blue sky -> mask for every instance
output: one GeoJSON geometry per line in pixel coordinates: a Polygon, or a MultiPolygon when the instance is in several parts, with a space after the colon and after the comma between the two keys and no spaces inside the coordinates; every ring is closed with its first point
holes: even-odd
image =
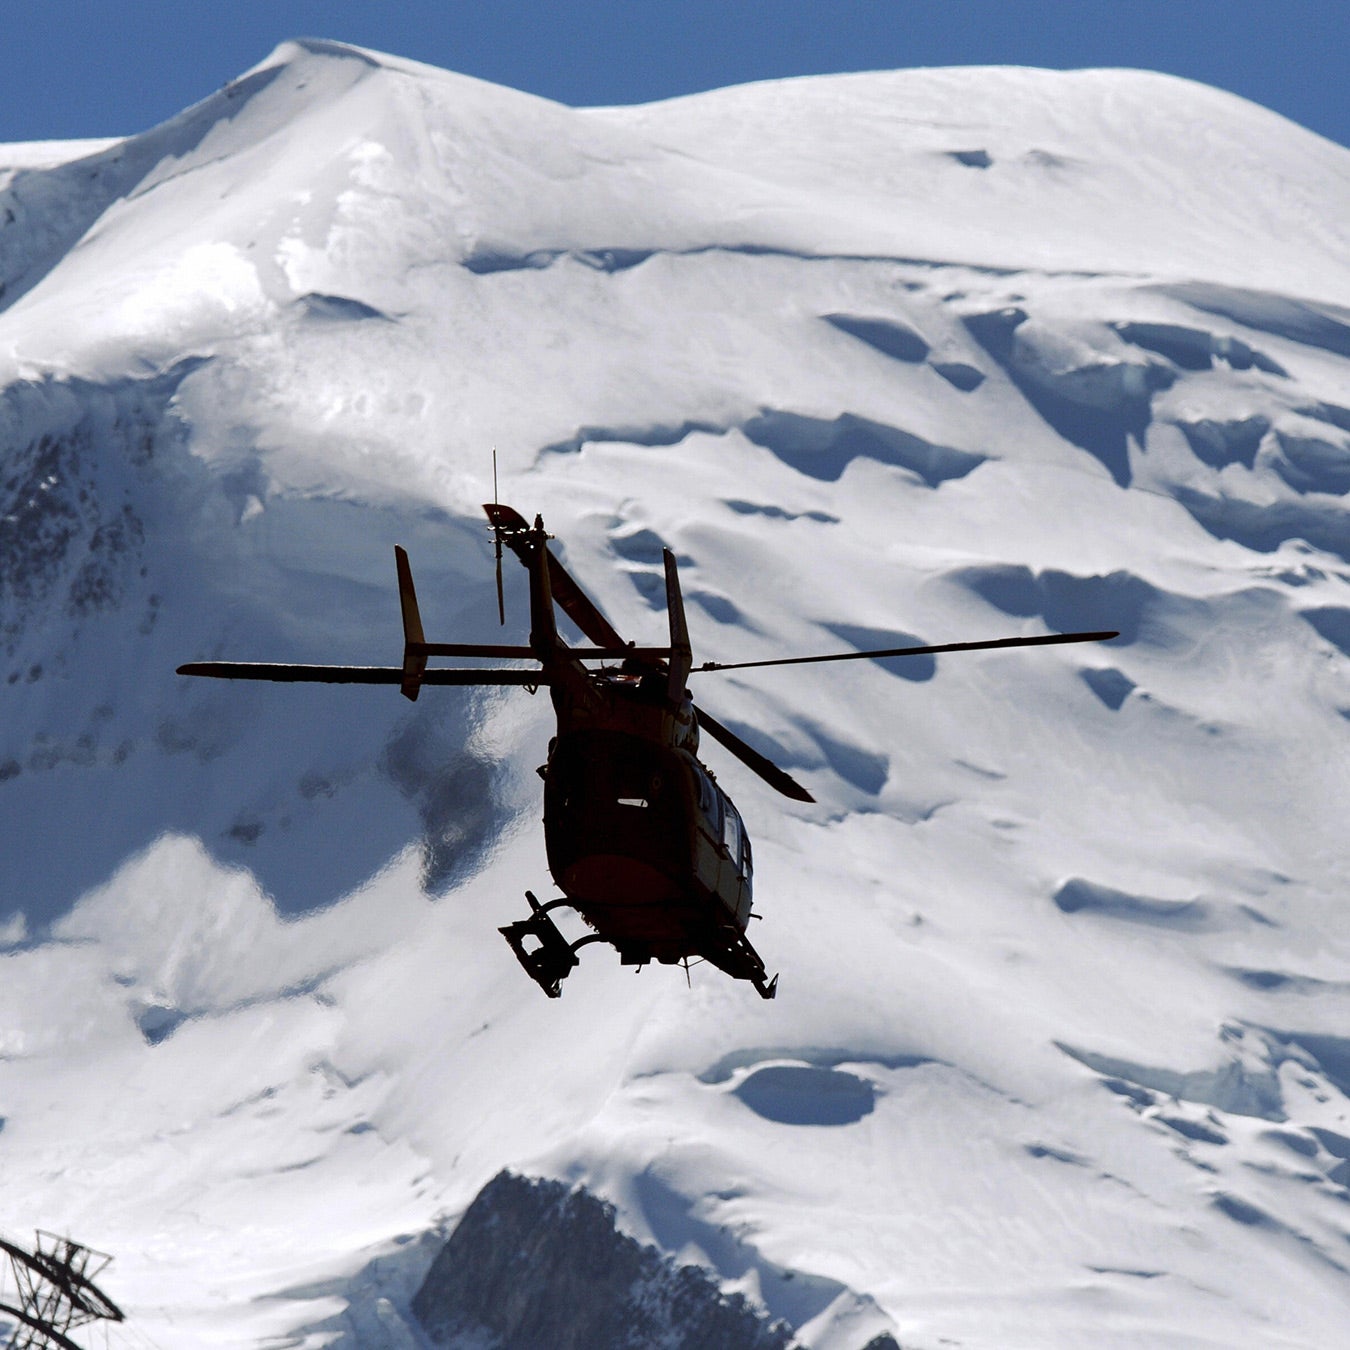
{"type": "Polygon", "coordinates": [[[0,7],[4,78],[0,81],[0,141],[123,134],[143,130],[209,93],[294,35],[330,37],[388,51],[579,105],[645,101],[739,82],[797,74],[944,64],[1018,64],[1056,67],[1131,66],[1168,71],[1232,90],[1350,146],[1350,0],[662,0],[212,0],[4,0],[0,7]]]}

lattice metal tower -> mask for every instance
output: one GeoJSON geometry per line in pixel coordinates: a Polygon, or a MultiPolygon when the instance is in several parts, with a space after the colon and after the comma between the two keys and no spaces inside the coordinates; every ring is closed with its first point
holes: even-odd
{"type": "Polygon", "coordinates": [[[95,1321],[124,1321],[123,1312],[93,1283],[113,1259],[66,1238],[39,1230],[32,1252],[0,1237],[0,1248],[8,1257],[13,1289],[4,1289],[0,1312],[18,1320],[18,1327],[6,1344],[6,1350],[83,1350],[67,1335],[68,1331],[95,1321]]]}

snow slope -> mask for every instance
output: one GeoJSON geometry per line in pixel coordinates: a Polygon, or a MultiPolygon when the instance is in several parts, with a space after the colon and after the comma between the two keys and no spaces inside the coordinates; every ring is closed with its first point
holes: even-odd
{"type": "MultiPolygon", "coordinates": [[[[0,148],[0,691],[1,1110],[7,1229],[60,1228],[117,1256],[107,1287],[131,1315],[124,1344],[415,1346],[406,1300],[445,1225],[502,1166],[585,1183],[616,1203],[630,1233],[708,1267],[824,1350],[853,1350],[888,1328],[905,1347],[1330,1346],[1341,1338],[1350,1279],[1350,948],[1342,915],[1350,636],[1350,152],[1224,93],[1138,71],[923,70],[760,84],[637,109],[577,110],[374,53],[306,40],[144,136],[98,145],[0,148]],[[517,691],[402,701],[386,690],[191,685],[171,672],[184,659],[397,660],[391,544],[410,548],[429,633],[472,642],[497,633],[489,544],[479,522],[497,446],[504,501],[544,516],[571,566],[626,635],[660,637],[660,544],[679,552],[697,659],[723,660],[1088,627],[1122,630],[1110,645],[699,677],[698,698],[809,785],[819,805],[791,805],[710,749],[756,840],[758,946],[783,981],[773,1004],[707,970],[627,972],[593,947],[559,1003],[539,997],[495,932],[546,879],[534,773],[550,729],[547,704],[517,691]]],[[[509,576],[509,620],[524,630],[523,577],[509,576]]]]}

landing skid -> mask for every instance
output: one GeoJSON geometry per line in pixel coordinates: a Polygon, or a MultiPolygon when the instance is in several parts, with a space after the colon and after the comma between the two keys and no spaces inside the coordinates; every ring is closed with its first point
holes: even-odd
{"type": "Polygon", "coordinates": [[[549,911],[570,904],[566,899],[555,900],[541,905],[533,893],[526,890],[526,898],[533,910],[530,917],[499,928],[524,969],[550,998],[560,998],[562,981],[580,963],[575,951],[589,943],[605,940],[598,935],[588,935],[572,943],[568,942],[549,915],[549,911]],[[528,938],[536,938],[538,945],[528,950],[525,944],[528,938]]]}
{"type": "Polygon", "coordinates": [[[760,957],[744,934],[738,930],[729,930],[725,936],[730,962],[716,962],[733,977],[749,980],[763,1000],[775,999],[778,980],[777,974],[770,980],[760,957]]]}
{"type": "MultiPolygon", "coordinates": [[[[532,912],[530,917],[499,928],[523,968],[549,998],[560,998],[562,981],[579,965],[578,950],[590,943],[608,941],[599,934],[591,934],[569,943],[550,916],[550,910],[571,906],[572,901],[562,898],[541,904],[532,892],[525,891],[532,912]]],[[[728,973],[752,983],[762,999],[772,999],[776,996],[777,974],[770,981],[760,958],[744,935],[737,930],[722,934],[727,950],[707,957],[728,973]]],[[[620,957],[625,964],[646,965],[649,954],[621,952],[620,957]]]]}

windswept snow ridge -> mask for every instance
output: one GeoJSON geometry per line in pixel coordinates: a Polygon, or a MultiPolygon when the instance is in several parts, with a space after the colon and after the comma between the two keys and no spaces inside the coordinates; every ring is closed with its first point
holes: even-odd
{"type": "MultiPolygon", "coordinates": [[[[760,84],[639,108],[577,110],[373,52],[305,40],[142,137],[0,151],[0,1121],[9,1229],[63,1229],[118,1258],[106,1282],[143,1345],[421,1345],[410,1303],[446,1233],[503,1167],[603,1196],[622,1234],[689,1266],[811,1348],[1339,1344],[1350,1281],[1350,981],[1343,816],[1350,714],[1350,152],[1224,93],[1140,71],[908,71],[760,84]],[[625,637],[663,632],[662,545],[678,553],[697,659],[726,661],[1084,628],[1120,630],[1114,644],[697,676],[708,710],[809,785],[819,805],[787,804],[709,749],[756,841],[760,949],[783,978],[774,1004],[705,970],[630,972],[593,947],[558,1003],[537,997],[496,932],[546,880],[535,776],[552,724],[545,699],[444,689],[409,707],[388,690],[194,684],[172,673],[193,658],[393,663],[401,645],[391,545],[408,547],[433,639],[499,641],[489,539],[480,524],[497,446],[503,500],[544,516],[572,567],[625,637]]],[[[508,574],[508,623],[526,625],[523,578],[508,574]]]]}

